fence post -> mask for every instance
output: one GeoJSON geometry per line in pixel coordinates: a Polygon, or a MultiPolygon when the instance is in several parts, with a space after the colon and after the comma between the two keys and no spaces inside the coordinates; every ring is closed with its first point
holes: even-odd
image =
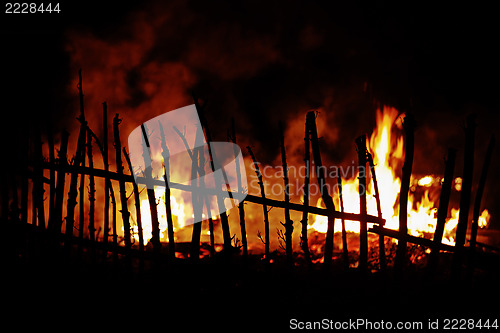
{"type": "MultiPolygon", "coordinates": [[[[356,139],[356,142],[358,154],[358,187],[360,202],[360,216],[367,216],[367,211],[366,190],[367,192],[366,173],[367,154],[366,145],[366,135],[362,135],[356,139]]],[[[360,240],[359,269],[364,272],[367,271],[368,265],[368,250],[367,227],[366,221],[360,223],[360,240]]]]}
{"type": "MultiPolygon", "coordinates": [[[[407,236],[407,209],[408,195],[412,170],[414,150],[414,134],[415,122],[412,114],[407,113],[404,119],[403,124],[406,139],[405,148],[405,157],[402,176],[400,196],[399,228],[399,233],[403,236],[407,236]]],[[[407,241],[405,237],[403,237],[398,241],[398,245],[396,253],[395,265],[397,270],[401,270],[406,266],[407,260],[407,241]]]]}

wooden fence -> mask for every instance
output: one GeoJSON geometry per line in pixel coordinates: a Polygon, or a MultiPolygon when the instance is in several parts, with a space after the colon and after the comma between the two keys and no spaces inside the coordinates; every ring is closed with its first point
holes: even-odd
{"type": "MultiPolygon", "coordinates": [[[[17,183],[15,190],[2,192],[2,218],[15,223],[30,224],[40,230],[45,230],[56,246],[62,246],[68,251],[73,251],[75,242],[80,253],[82,247],[87,247],[94,261],[99,253],[105,261],[110,251],[115,259],[121,253],[126,259],[137,254],[143,267],[144,254],[159,261],[161,248],[154,191],[148,190],[152,225],[152,251],[145,249],[143,238],[139,203],[138,184],[147,183],[162,187],[195,193],[199,186],[168,182],[170,186],[162,179],[153,179],[151,174],[136,178],[125,173],[122,158],[131,166],[126,150],[121,147],[119,127],[121,121],[116,114],[113,120],[113,132],[116,166],[110,167],[109,162],[107,105],[103,103],[102,139],[96,136],[85,119],[81,73],[79,73],[80,115],[78,119],[80,126],[77,147],[74,157],[68,162],[68,132],[62,133],[57,159],[52,134],[48,134],[49,157],[44,157],[40,131],[33,131],[31,156],[22,166],[21,197],[18,201],[17,183]],[[102,242],[98,241],[95,219],[96,177],[105,180],[104,208],[108,213],[104,214],[102,242]],[[126,184],[132,185],[137,215],[135,219],[139,228],[139,248],[132,248],[128,206],[131,195],[126,193],[126,184]],[[92,147],[98,147],[104,164],[104,169],[95,168],[93,162],[95,151],[92,147]],[[117,235],[117,212],[123,216],[124,236],[117,235]],[[48,222],[45,219],[45,200],[49,200],[48,222]],[[114,193],[112,182],[119,182],[119,193],[114,193]],[[79,221],[74,220],[76,208],[80,208],[79,221]],[[78,222],[78,237],[72,234],[78,222]],[[88,230],[88,239],[84,239],[84,227],[88,230]],[[89,219],[85,219],[84,207],[88,210],[89,219]],[[31,210],[32,221],[28,221],[28,210],[31,210]],[[44,177],[44,170],[49,170],[49,177],[44,177]],[[67,214],[63,218],[63,205],[67,214]],[[65,236],[61,231],[65,223],[65,236]],[[29,180],[32,189],[29,197],[29,180]],[[66,175],[71,181],[66,185],[66,175]],[[49,196],[45,191],[48,184],[49,196]],[[109,221],[110,210],[113,218],[109,221]],[[119,240],[120,236],[123,240],[123,246],[119,240]]],[[[382,217],[373,157],[366,149],[366,138],[362,136],[356,140],[360,168],[369,166],[374,183],[378,212],[378,217],[366,214],[366,200],[362,186],[366,187],[366,176],[360,176],[360,214],[343,212],[343,206],[337,208],[326,189],[316,127],[315,113],[311,111],[306,116],[304,159],[307,171],[304,180],[305,187],[303,203],[292,203],[286,195],[283,201],[267,198],[262,185],[261,196],[247,195],[245,201],[262,206],[265,214],[270,206],[283,208],[285,213],[285,232],[281,236],[285,242],[287,261],[292,264],[293,256],[289,210],[303,212],[302,224],[301,247],[307,262],[311,262],[307,236],[308,213],[328,217],[328,229],[325,236],[324,266],[329,267],[332,262],[334,219],[342,220],[342,235],[344,251],[343,259],[347,261],[344,220],[358,221],[361,225],[359,269],[366,270],[368,257],[367,232],[379,235],[379,256],[381,269],[385,269],[384,236],[399,240],[395,264],[397,268],[405,268],[408,260],[406,243],[412,243],[433,249],[428,263],[431,271],[436,269],[436,256],[441,250],[455,253],[454,266],[455,274],[459,273],[465,251],[463,229],[467,229],[468,219],[461,210],[468,211],[471,187],[463,188],[459,228],[460,234],[455,247],[441,243],[446,218],[455,161],[455,150],[450,150],[447,159],[438,212],[436,233],[433,240],[407,235],[406,209],[413,156],[413,119],[408,114],[405,119],[406,150],[401,189],[401,213],[399,231],[384,228],[385,221],[382,217]],[[311,181],[311,150],[314,163],[317,170],[315,174],[326,208],[320,208],[309,205],[309,185],[311,181]],[[368,223],[376,224],[368,230],[368,223]]],[[[495,142],[491,139],[482,173],[480,189],[476,195],[470,251],[476,248],[477,220],[488,166],[495,142]]],[[[247,249],[244,205],[240,202],[239,208],[243,256],[249,255],[247,249]]],[[[191,256],[193,260],[198,259],[201,228],[193,228],[191,256]]],[[[468,118],[466,144],[468,148],[466,159],[474,145],[474,118],[468,118]]],[[[224,246],[222,252],[228,256],[234,255],[228,225],[222,225],[224,236],[224,246]]],[[[171,220],[168,224],[169,242],[169,258],[175,258],[175,243],[171,220]]],[[[194,98],[206,135],[210,133],[204,114],[204,107],[194,98]]],[[[266,243],[265,258],[269,258],[269,222],[265,217],[266,243]]],[[[281,135],[281,150],[283,165],[286,171],[286,154],[283,135],[281,135]]],[[[255,156],[249,147],[249,152],[255,163],[257,176],[262,184],[262,179],[255,156]]],[[[472,177],[469,165],[465,171],[464,182],[472,177]]],[[[168,176],[168,157],[164,157],[165,166],[165,176],[168,176]]],[[[231,140],[237,142],[233,123],[231,140]]],[[[211,233],[212,253],[214,255],[213,233],[211,233]]],[[[231,191],[224,191],[224,196],[231,197],[231,191]]],[[[289,182],[285,171],[284,186],[289,182]]],[[[227,219],[221,217],[221,224],[228,223],[227,219]]],[[[167,203],[167,215],[171,215],[170,207],[167,203]]]]}

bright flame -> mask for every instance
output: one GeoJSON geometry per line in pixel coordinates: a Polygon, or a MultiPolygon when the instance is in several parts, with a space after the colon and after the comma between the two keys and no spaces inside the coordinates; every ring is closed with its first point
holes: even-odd
{"type": "Polygon", "coordinates": [[[418,180],[418,184],[419,186],[428,187],[431,185],[432,185],[434,179],[433,178],[433,177],[428,175],[428,176],[423,177],[418,180]]]}
{"type": "MultiPolygon", "coordinates": [[[[386,220],[385,228],[399,230],[399,194],[401,187],[401,178],[396,172],[401,170],[404,160],[404,137],[396,132],[401,130],[398,111],[393,108],[385,107],[376,113],[376,126],[368,141],[368,147],[373,156],[380,195],[382,217],[386,220]]],[[[442,184],[442,179],[428,174],[411,180],[412,185],[408,199],[408,233],[418,237],[432,238],[437,223],[437,202],[432,199],[436,186],[442,184]]],[[[191,237],[190,229],[184,227],[192,212],[189,200],[184,202],[182,197],[170,197],[174,222],[175,240],[179,242],[189,241],[191,237]]],[[[262,231],[262,206],[249,204],[245,208],[248,245],[249,250],[257,250],[261,248],[261,242],[256,235],[262,231]]],[[[349,173],[351,178],[343,179],[343,199],[345,212],[360,213],[357,173],[349,173]]],[[[162,243],[168,241],[164,190],[155,191],[162,243]]],[[[459,209],[451,208],[451,216],[447,219],[442,242],[451,245],[455,244],[456,227],[458,223],[459,209]]],[[[149,203],[144,193],[141,197],[141,210],[145,244],[151,239],[152,230],[149,203]]],[[[309,233],[327,233],[327,217],[310,214],[308,227],[309,233]]],[[[370,171],[367,170],[367,214],[377,216],[377,206],[370,171]]],[[[267,173],[265,178],[267,194],[275,183],[281,184],[283,178],[267,173]]],[[[350,233],[360,233],[360,222],[345,220],[346,231],[350,233]]],[[[486,227],[490,219],[489,211],[483,210],[478,222],[481,228],[486,227]]],[[[238,213],[229,213],[231,230],[239,230],[238,213]]],[[[270,211],[270,222],[280,223],[282,217],[280,209],[270,211]]],[[[320,254],[322,247],[314,240],[310,240],[310,252],[320,254]]],[[[222,239],[216,222],[214,235],[216,243],[222,239]]],[[[341,232],[341,220],[336,218],[334,228],[335,232],[341,232]]],[[[454,181],[455,190],[460,191],[462,179],[458,177],[454,181]]],[[[202,234],[203,242],[208,241],[210,234],[205,228],[202,234]]],[[[338,207],[339,199],[337,193],[332,193],[338,207]]],[[[325,206],[320,198],[316,204],[319,208],[325,206]]],[[[138,239],[137,226],[134,226],[134,238],[138,239]]],[[[297,128],[303,131],[302,119],[298,124],[297,128]]],[[[250,169],[247,173],[251,176],[254,171],[250,169]]],[[[300,232],[300,228],[295,227],[294,232],[300,232]]],[[[302,183],[302,177],[296,178],[302,183]]],[[[291,219],[298,221],[299,217],[291,219]]],[[[299,233],[293,237],[300,237],[299,233]]]]}
{"type": "MultiPolygon", "coordinates": [[[[155,190],[155,199],[156,197],[160,234],[161,240],[168,241],[165,196],[164,190],[155,190]]],[[[142,199],[140,205],[143,233],[144,242],[146,245],[152,236],[152,226],[150,208],[148,199],[142,199]]],[[[170,201],[174,227],[174,231],[185,226],[185,218],[184,205],[177,202],[174,196],[170,196],[170,201]]],[[[139,240],[137,223],[133,227],[133,235],[137,242],[139,240]]]]}
{"type": "MultiPolygon", "coordinates": [[[[369,148],[373,155],[380,196],[382,217],[386,219],[385,227],[395,230],[399,229],[399,194],[402,182],[395,172],[404,163],[404,144],[402,136],[394,136],[392,132],[393,125],[397,122],[398,112],[395,108],[384,107],[383,112],[378,109],[376,114],[377,126],[369,139],[369,148]]],[[[441,184],[441,180],[430,175],[426,175],[413,182],[426,189],[418,202],[414,193],[410,191],[408,201],[408,233],[412,235],[422,237],[426,235],[432,235],[436,227],[437,204],[430,199],[431,186],[436,183],[441,184]]],[[[345,212],[359,213],[359,204],[358,181],[355,177],[343,181],[343,196],[345,212]]],[[[458,223],[459,209],[451,208],[451,218],[446,220],[443,243],[451,245],[455,244],[456,227],[458,223]]],[[[368,177],[367,200],[367,212],[372,215],[377,215],[377,209],[373,186],[368,177]]],[[[321,216],[316,216],[314,223],[308,227],[324,234],[327,229],[327,217],[321,216]]],[[[490,218],[488,210],[484,210],[479,219],[479,227],[486,227],[490,218]]],[[[359,233],[359,223],[354,221],[346,221],[346,231],[359,233]]],[[[458,177],[454,180],[455,190],[461,191],[462,179],[458,177]]],[[[341,231],[340,220],[336,220],[335,227],[335,232],[341,231]]],[[[322,206],[318,202],[318,207],[322,206]]]]}
{"type": "Polygon", "coordinates": [[[489,212],[486,208],[479,217],[478,222],[479,229],[480,228],[484,228],[488,226],[491,216],[489,213],[489,212]]]}

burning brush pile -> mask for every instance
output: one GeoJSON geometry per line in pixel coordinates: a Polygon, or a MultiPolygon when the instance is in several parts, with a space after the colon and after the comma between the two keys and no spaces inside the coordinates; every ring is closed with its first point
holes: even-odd
{"type": "MultiPolygon", "coordinates": [[[[280,124],[280,153],[274,165],[259,163],[259,152],[249,144],[243,158],[246,175],[246,181],[240,172],[232,177],[237,178],[238,188],[230,188],[225,184],[215,185],[226,196],[222,201],[232,198],[230,193],[248,193],[244,201],[232,202],[233,210],[214,215],[205,210],[200,223],[188,223],[197,208],[192,206],[198,184],[193,183],[186,189],[160,186],[147,189],[134,178],[128,150],[122,143],[121,120],[117,114],[112,121],[113,133],[109,135],[107,105],[103,102],[102,123],[89,123],[85,114],[82,77],[80,72],[79,88],[80,104],[79,128],[72,133],[63,132],[56,141],[50,132],[44,139],[37,130],[29,143],[30,153],[25,165],[28,177],[22,177],[20,187],[3,193],[2,215],[4,220],[26,225],[47,235],[50,242],[70,253],[87,253],[91,261],[126,260],[136,262],[142,270],[147,259],[157,260],[163,255],[169,260],[191,259],[195,261],[216,256],[254,256],[269,264],[282,259],[292,266],[322,264],[328,267],[337,261],[347,269],[357,267],[361,270],[381,270],[393,265],[402,267],[411,262],[420,265],[435,265],[438,252],[454,252],[454,267],[459,270],[466,254],[486,245],[477,241],[478,228],[487,228],[491,218],[488,209],[481,209],[481,198],[494,143],[493,138],[488,148],[481,177],[477,188],[471,222],[468,215],[471,198],[475,123],[473,117],[467,118],[464,173],[458,177],[454,173],[456,151],[450,148],[441,175],[412,173],[415,123],[411,114],[400,114],[395,108],[385,107],[376,110],[376,126],[370,135],[363,135],[354,140],[358,159],[337,165],[328,165],[323,149],[328,146],[328,125],[322,117],[325,112],[310,111],[287,124],[280,124]],[[71,155],[69,142],[76,142],[76,152],[71,155]]],[[[150,174],[154,182],[160,183],[176,172],[167,155],[161,155],[160,171],[150,174]]],[[[214,159],[209,150],[193,160],[193,169],[184,172],[196,172],[195,168],[206,168],[214,159]]],[[[194,97],[206,140],[211,141],[209,127],[203,115],[204,106],[194,97]]],[[[238,143],[234,120],[228,136],[233,143],[238,143]]],[[[147,133],[149,140],[161,140],[159,133],[147,133]]],[[[216,201],[206,204],[216,206],[216,201]]]]}

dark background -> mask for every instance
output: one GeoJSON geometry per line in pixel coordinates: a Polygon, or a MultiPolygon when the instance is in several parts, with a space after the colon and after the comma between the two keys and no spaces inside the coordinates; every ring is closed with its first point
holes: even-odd
{"type": "MultiPolygon", "coordinates": [[[[1,58],[0,93],[2,109],[1,143],[6,159],[2,168],[7,171],[24,153],[16,143],[37,123],[50,123],[57,132],[74,120],[79,109],[76,95],[68,92],[77,74],[66,47],[73,36],[81,32],[110,43],[130,38],[130,27],[139,13],[147,19],[168,11],[172,16],[157,27],[155,44],[146,55],[148,61],[160,63],[171,61],[184,63],[191,42],[209,40],[208,46],[199,48],[208,60],[200,63],[186,60],[186,64],[197,78],[189,89],[210,100],[210,105],[218,110],[208,115],[217,130],[219,115],[241,115],[245,121],[240,134],[269,148],[258,152],[262,160],[269,163],[277,155],[278,147],[273,140],[278,120],[287,119],[313,108],[328,107],[325,102],[328,96],[337,101],[335,120],[343,140],[334,147],[326,147],[332,161],[342,161],[353,152],[353,139],[361,133],[371,131],[375,122],[374,111],[377,105],[392,105],[401,112],[412,111],[420,127],[417,131],[415,173],[443,173],[442,157],[449,146],[458,148],[456,175],[462,174],[463,125],[466,114],[477,113],[475,182],[477,182],[489,136],[498,132],[499,51],[497,46],[499,27],[494,8],[477,4],[440,5],[419,2],[399,4],[382,1],[344,4],[332,1],[256,1],[164,2],[147,1],[130,4],[116,1],[60,2],[61,14],[6,14],[3,6],[0,21],[1,58]],[[266,42],[277,55],[262,63],[231,48],[240,46],[239,39],[266,42]],[[228,53],[235,56],[218,67],[210,68],[210,61],[228,53]],[[225,69],[241,68],[256,61],[254,70],[229,72],[225,69]]],[[[499,227],[496,200],[499,196],[497,174],[500,164],[495,152],[483,201],[492,214],[492,227],[499,227]]],[[[131,96],[125,104],[132,108],[148,99],[135,89],[135,76],[141,76],[141,66],[126,73],[131,96]]]]}

